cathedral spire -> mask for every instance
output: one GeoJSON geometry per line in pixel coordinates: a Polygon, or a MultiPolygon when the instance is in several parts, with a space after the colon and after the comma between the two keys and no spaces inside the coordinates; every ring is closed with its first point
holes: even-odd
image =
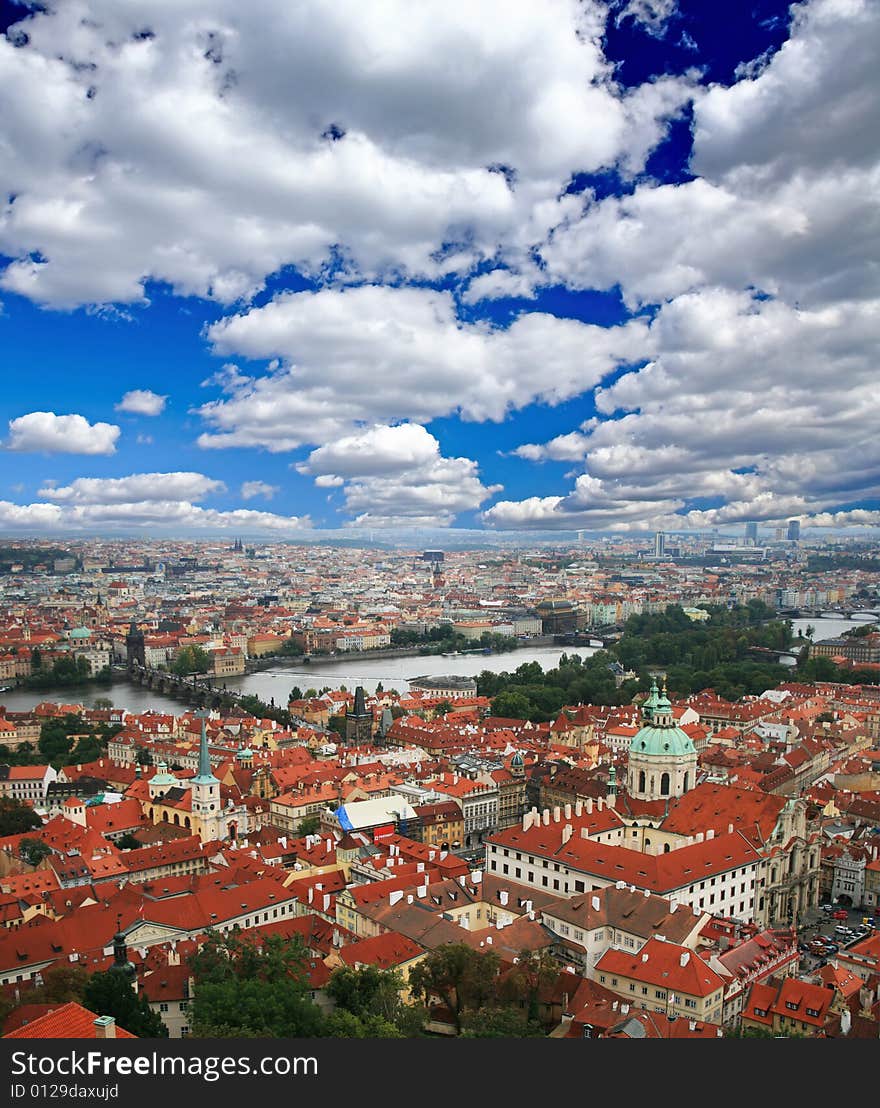
{"type": "Polygon", "coordinates": [[[208,748],[206,724],[209,712],[200,712],[196,714],[201,719],[201,730],[198,769],[198,773],[195,782],[203,782],[216,780],[212,772],[208,748]]]}

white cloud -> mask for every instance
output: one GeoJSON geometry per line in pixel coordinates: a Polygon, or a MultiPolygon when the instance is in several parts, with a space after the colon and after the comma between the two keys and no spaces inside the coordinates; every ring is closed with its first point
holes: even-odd
{"type": "Polygon", "coordinates": [[[244,500],[249,500],[258,497],[270,499],[280,490],[279,486],[275,486],[260,480],[250,480],[242,483],[240,493],[244,500]]]}
{"type": "Polygon", "coordinates": [[[880,303],[853,302],[810,312],[718,288],[677,297],[660,311],[651,328],[655,359],[594,393],[597,410],[606,417],[543,444],[523,444],[515,453],[529,461],[549,459],[581,462],[584,472],[569,495],[496,504],[485,516],[493,525],[577,528],[607,526],[703,526],[822,513],[838,505],[880,497],[880,453],[867,412],[876,411],[879,397],[874,352],[880,342],[880,303]],[[700,500],[717,502],[706,509],[691,506],[700,500]]]}
{"type": "Polygon", "coordinates": [[[125,393],[120,402],[115,406],[117,411],[150,416],[156,416],[162,413],[166,406],[167,396],[157,394],[149,389],[135,389],[125,393]]]}
{"type": "Polygon", "coordinates": [[[524,228],[539,242],[557,219],[558,197],[573,173],[642,163],[647,130],[660,137],[668,104],[634,99],[616,86],[601,47],[607,9],[597,0],[546,0],[541,4],[503,0],[397,0],[384,4],[265,1],[257,18],[243,19],[239,0],[181,0],[170,6],[144,0],[80,0],[30,17],[26,44],[0,39],[0,95],[8,106],[0,123],[0,182],[13,200],[0,215],[0,250],[13,258],[0,285],[40,302],[59,306],[142,300],[145,279],[167,282],[179,293],[213,297],[227,304],[251,296],[284,264],[318,276],[337,254],[346,272],[372,278],[401,272],[431,278],[466,270],[508,244],[521,245],[524,228]]]}
{"type": "Polygon", "coordinates": [[[614,22],[618,25],[627,20],[631,20],[645,29],[649,34],[659,38],[664,36],[669,22],[677,11],[677,0],[613,0],[613,6],[617,11],[614,22]]]}
{"type": "Polygon", "coordinates": [[[467,458],[446,458],[441,455],[439,442],[424,428],[414,423],[394,426],[373,426],[314,450],[306,461],[295,466],[301,474],[315,476],[315,485],[332,488],[344,485],[345,509],[356,516],[354,526],[449,526],[460,512],[478,508],[502,486],[484,486],[479,479],[477,463],[467,458]]]}
{"type": "Polygon", "coordinates": [[[70,485],[63,487],[44,487],[38,492],[41,497],[62,503],[90,505],[179,500],[199,501],[210,495],[225,491],[225,483],[194,472],[170,472],[134,474],[119,478],[77,478],[70,485]]]}
{"type": "Polygon", "coordinates": [[[25,452],[64,453],[92,455],[114,454],[120,431],[118,426],[100,422],[91,425],[86,418],[78,414],[58,415],[53,412],[35,411],[9,421],[9,438],[6,444],[8,450],[25,452]]]}
{"type": "Polygon", "coordinates": [[[880,11],[866,0],[815,0],[795,6],[791,37],[755,75],[727,87],[716,85],[695,95],[692,167],[698,178],[680,185],[641,184],[632,195],[588,203],[582,215],[569,218],[552,232],[542,252],[548,271],[544,279],[563,281],[575,287],[611,287],[620,283],[628,304],[659,302],[710,283],[738,289],[753,286],[806,306],[880,295],[880,278],[875,262],[880,250],[880,162],[876,141],[876,59],[880,50],[880,11]]]}
{"type": "Polygon", "coordinates": [[[303,443],[328,443],[360,423],[387,424],[402,420],[423,422],[458,411],[467,420],[500,420],[509,412],[535,401],[556,404],[587,391],[620,363],[644,358],[649,328],[639,319],[620,327],[605,328],[541,313],[522,313],[505,329],[459,321],[451,294],[428,289],[365,287],[279,295],[264,307],[221,320],[207,330],[217,354],[281,360],[272,373],[248,379],[237,372],[226,375],[226,397],[205,404],[198,410],[212,429],[198,439],[203,447],[262,446],[271,451],[288,451],[303,443]]]}
{"type": "Polygon", "coordinates": [[[309,516],[285,516],[246,509],[220,511],[177,500],[149,500],[129,503],[59,504],[36,503],[21,505],[0,501],[0,525],[4,530],[25,533],[43,532],[48,534],[105,533],[109,531],[149,535],[158,534],[178,535],[192,533],[239,532],[277,536],[300,533],[312,529],[309,516]]]}

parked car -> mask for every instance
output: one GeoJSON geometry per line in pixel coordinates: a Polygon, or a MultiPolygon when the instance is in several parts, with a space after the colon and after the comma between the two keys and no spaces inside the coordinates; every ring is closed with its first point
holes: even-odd
{"type": "Polygon", "coordinates": [[[833,911],[834,906],[831,904],[821,904],[820,909],[824,912],[829,912],[833,911]]]}
{"type": "Polygon", "coordinates": [[[832,915],[834,919],[842,920],[846,920],[848,917],[848,913],[845,909],[841,908],[833,911],[832,915]]]}
{"type": "Polygon", "coordinates": [[[825,950],[827,954],[834,954],[839,952],[839,945],[836,943],[830,943],[826,946],[825,950]]]}
{"type": "Polygon", "coordinates": [[[848,937],[850,933],[850,929],[842,925],[837,925],[834,930],[835,934],[844,937],[848,937]]]}

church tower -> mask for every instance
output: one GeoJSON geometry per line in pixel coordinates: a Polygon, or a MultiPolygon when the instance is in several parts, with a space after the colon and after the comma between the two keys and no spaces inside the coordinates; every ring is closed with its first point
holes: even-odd
{"type": "Polygon", "coordinates": [[[191,807],[193,828],[197,831],[203,841],[224,838],[221,812],[220,783],[212,772],[208,749],[206,724],[207,714],[201,716],[201,729],[198,774],[191,781],[191,807]]]}
{"type": "Polygon", "coordinates": [[[372,711],[367,708],[365,701],[365,693],[362,686],[356,686],[353,708],[346,710],[345,721],[345,742],[350,745],[360,745],[369,743],[372,739],[373,717],[372,711]]]}
{"type": "Polygon", "coordinates": [[[127,664],[130,669],[135,664],[146,667],[145,652],[145,637],[144,632],[138,629],[134,621],[132,621],[128,632],[126,636],[126,654],[127,664]]]}
{"type": "Polygon", "coordinates": [[[633,738],[629,748],[627,774],[627,792],[630,797],[647,801],[677,799],[695,785],[698,755],[691,739],[674,721],[671,704],[666,694],[665,685],[662,694],[654,681],[649,696],[642,707],[643,725],[633,738]]]}

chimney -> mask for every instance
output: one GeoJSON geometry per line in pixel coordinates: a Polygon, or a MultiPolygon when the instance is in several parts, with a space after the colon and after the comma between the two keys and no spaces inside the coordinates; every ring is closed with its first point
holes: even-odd
{"type": "Polygon", "coordinates": [[[562,842],[563,844],[568,842],[572,836],[573,832],[573,826],[569,823],[564,826],[562,832],[562,842]]]}
{"type": "Polygon", "coordinates": [[[841,1012],[840,1021],[840,1026],[841,1034],[844,1036],[848,1035],[851,1028],[851,1013],[848,1007],[844,1007],[841,1012]]]}
{"type": "Polygon", "coordinates": [[[630,1005],[625,1003],[621,1003],[620,1009],[621,1015],[627,1015],[630,1009],[630,1005]]]}
{"type": "Polygon", "coordinates": [[[603,798],[599,797],[596,801],[596,808],[599,813],[603,810],[603,798]]]}
{"type": "Polygon", "coordinates": [[[561,810],[559,806],[554,806],[552,814],[553,822],[556,823],[560,822],[561,816],[561,810]]]}
{"type": "Polygon", "coordinates": [[[574,801],[574,814],[579,820],[584,813],[584,804],[579,800],[574,801]]]}
{"type": "Polygon", "coordinates": [[[549,809],[544,809],[542,815],[542,821],[544,826],[549,826],[550,820],[550,814],[549,809]]]}
{"type": "Polygon", "coordinates": [[[401,900],[404,894],[402,890],[392,890],[389,895],[389,906],[393,906],[401,900]]]}
{"type": "Polygon", "coordinates": [[[94,1021],[95,1035],[96,1039],[116,1039],[116,1024],[114,1016],[98,1016],[94,1021]]]}
{"type": "Polygon", "coordinates": [[[702,843],[705,837],[703,832],[696,832],[695,839],[697,843],[702,843]]]}
{"type": "Polygon", "coordinates": [[[727,828],[728,834],[732,833],[734,831],[734,827],[733,823],[729,823],[727,828]]]}
{"type": "Polygon", "coordinates": [[[427,884],[417,886],[416,892],[416,896],[420,899],[424,899],[427,895],[427,884]]]}
{"type": "Polygon", "coordinates": [[[507,889],[500,889],[498,893],[498,899],[503,908],[507,906],[507,889]]]}
{"type": "Polygon", "coordinates": [[[707,842],[714,839],[715,835],[715,830],[710,828],[706,831],[705,835],[705,839],[707,842]]]}
{"type": "Polygon", "coordinates": [[[649,959],[649,954],[647,953],[642,953],[641,960],[644,963],[648,961],[649,959]]]}
{"type": "Polygon", "coordinates": [[[691,1031],[692,1032],[696,1030],[696,1021],[694,1020],[690,1020],[688,1024],[690,1032],[691,1031]]]}
{"type": "Polygon", "coordinates": [[[678,908],[679,906],[677,901],[671,901],[670,906],[670,914],[674,913],[678,908]]]}
{"type": "Polygon", "coordinates": [[[572,807],[570,803],[566,803],[563,810],[564,812],[564,817],[566,820],[570,820],[572,816],[572,807]]]}
{"type": "Polygon", "coordinates": [[[592,815],[593,811],[593,798],[587,798],[585,805],[587,815],[592,815]]]}

